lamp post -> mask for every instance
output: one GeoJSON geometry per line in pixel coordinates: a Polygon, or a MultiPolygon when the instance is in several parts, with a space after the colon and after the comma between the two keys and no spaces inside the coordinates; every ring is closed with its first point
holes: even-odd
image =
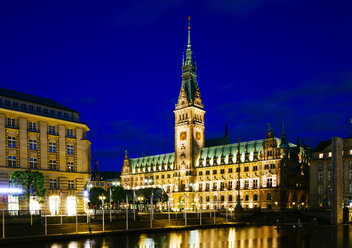
{"type": "Polygon", "coordinates": [[[100,197],[99,195],[99,198],[102,202],[102,219],[103,227],[103,231],[105,231],[105,227],[104,216],[104,201],[106,198],[103,193],[100,197]]]}

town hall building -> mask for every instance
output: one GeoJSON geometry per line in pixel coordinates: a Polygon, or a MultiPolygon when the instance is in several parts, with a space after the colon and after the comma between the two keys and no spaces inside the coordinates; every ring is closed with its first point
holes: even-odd
{"type": "Polygon", "coordinates": [[[172,210],[177,211],[184,209],[190,210],[209,209],[229,209],[241,206],[243,208],[266,208],[271,209],[304,208],[308,206],[308,181],[310,148],[304,145],[288,143],[283,129],[281,138],[276,138],[271,127],[263,135],[264,139],[233,143],[229,143],[227,131],[225,137],[217,142],[205,142],[205,110],[197,80],[197,69],[191,48],[190,25],[188,25],[188,41],[185,59],[182,64],[182,85],[174,112],[175,116],[175,151],[171,153],[135,158],[129,158],[126,151],[121,176],[121,185],[126,189],[157,188],[163,188],[169,197],[172,210]]]}

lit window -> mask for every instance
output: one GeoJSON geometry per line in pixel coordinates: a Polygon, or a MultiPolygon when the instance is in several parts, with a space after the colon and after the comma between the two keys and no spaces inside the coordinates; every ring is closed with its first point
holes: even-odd
{"type": "Polygon", "coordinates": [[[74,189],[74,180],[68,180],[68,189],[74,189]]]}
{"type": "Polygon", "coordinates": [[[332,157],[332,152],[329,152],[328,155],[330,157],[332,157]]]}
{"type": "Polygon", "coordinates": [[[50,124],[49,129],[49,134],[56,134],[55,126],[51,126],[50,124]]]}
{"type": "Polygon", "coordinates": [[[51,152],[55,153],[56,151],[56,143],[52,142],[49,142],[49,152],[51,152]]]}
{"type": "Polygon", "coordinates": [[[8,118],[7,126],[13,128],[15,127],[15,119],[11,118],[8,118]]]}
{"type": "Polygon", "coordinates": [[[50,188],[52,189],[56,189],[57,187],[57,179],[50,179],[50,188]]]}
{"type": "Polygon", "coordinates": [[[67,170],[70,172],[74,172],[74,163],[72,162],[68,162],[68,166],[67,170]]]}
{"type": "Polygon", "coordinates": [[[67,145],[67,154],[72,155],[74,154],[73,149],[73,145],[67,145]]]}
{"type": "MultiPolygon", "coordinates": [[[[60,202],[60,197],[57,195],[53,195],[49,197],[49,206],[51,215],[57,215],[59,214],[60,202]]],[[[55,185],[56,183],[56,179],[52,179],[49,181],[52,182],[51,180],[55,180],[55,185]]],[[[53,187],[52,189],[54,189],[53,187]]]]}
{"type": "Polygon", "coordinates": [[[352,155],[352,148],[349,152],[350,155],[352,155]]]}
{"type": "Polygon", "coordinates": [[[8,147],[15,148],[16,146],[16,137],[8,136],[8,147]]]}
{"type": "Polygon", "coordinates": [[[67,137],[73,137],[73,129],[67,129],[67,137]]]}
{"type": "Polygon", "coordinates": [[[29,131],[34,131],[35,133],[36,129],[36,123],[32,122],[29,122],[29,131]]]}
{"type": "Polygon", "coordinates": [[[50,170],[56,170],[57,169],[56,166],[56,160],[50,160],[49,162],[50,170]]]}
{"type": "Polygon", "coordinates": [[[37,140],[30,140],[29,144],[30,146],[30,150],[37,150],[37,140]]]}
{"type": "Polygon", "coordinates": [[[37,158],[30,158],[30,168],[33,169],[37,169],[37,158]]]}
{"type": "Polygon", "coordinates": [[[8,166],[11,167],[17,167],[17,161],[16,156],[8,156],[8,166]]]}
{"type": "Polygon", "coordinates": [[[320,153],[319,156],[320,159],[324,157],[324,154],[322,153],[320,153]]]}

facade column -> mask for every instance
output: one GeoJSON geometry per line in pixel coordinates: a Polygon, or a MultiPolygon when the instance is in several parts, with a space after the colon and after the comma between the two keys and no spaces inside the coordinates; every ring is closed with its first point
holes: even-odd
{"type": "Polygon", "coordinates": [[[332,197],[331,206],[331,224],[342,224],[343,220],[343,169],[342,152],[343,142],[342,138],[338,137],[333,137],[332,140],[332,182],[331,193],[332,197]]]}

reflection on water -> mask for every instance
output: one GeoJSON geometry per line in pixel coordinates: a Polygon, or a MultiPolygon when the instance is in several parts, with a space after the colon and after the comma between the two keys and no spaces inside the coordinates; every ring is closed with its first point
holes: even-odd
{"type": "MultiPolygon", "coordinates": [[[[38,248],[42,247],[49,248],[111,248],[128,248],[190,248],[218,248],[222,247],[237,248],[254,248],[258,247],[262,248],[305,247],[317,248],[334,247],[352,247],[352,226],[328,227],[321,227],[316,230],[312,227],[304,227],[300,230],[294,229],[292,226],[282,227],[278,233],[275,227],[269,226],[257,227],[249,226],[247,227],[225,228],[199,229],[195,230],[179,231],[147,234],[125,235],[117,235],[109,237],[96,237],[90,240],[76,240],[51,243],[30,243],[26,244],[26,248],[34,247],[38,248]]],[[[11,245],[11,248],[25,247],[23,245],[11,245]]]]}

